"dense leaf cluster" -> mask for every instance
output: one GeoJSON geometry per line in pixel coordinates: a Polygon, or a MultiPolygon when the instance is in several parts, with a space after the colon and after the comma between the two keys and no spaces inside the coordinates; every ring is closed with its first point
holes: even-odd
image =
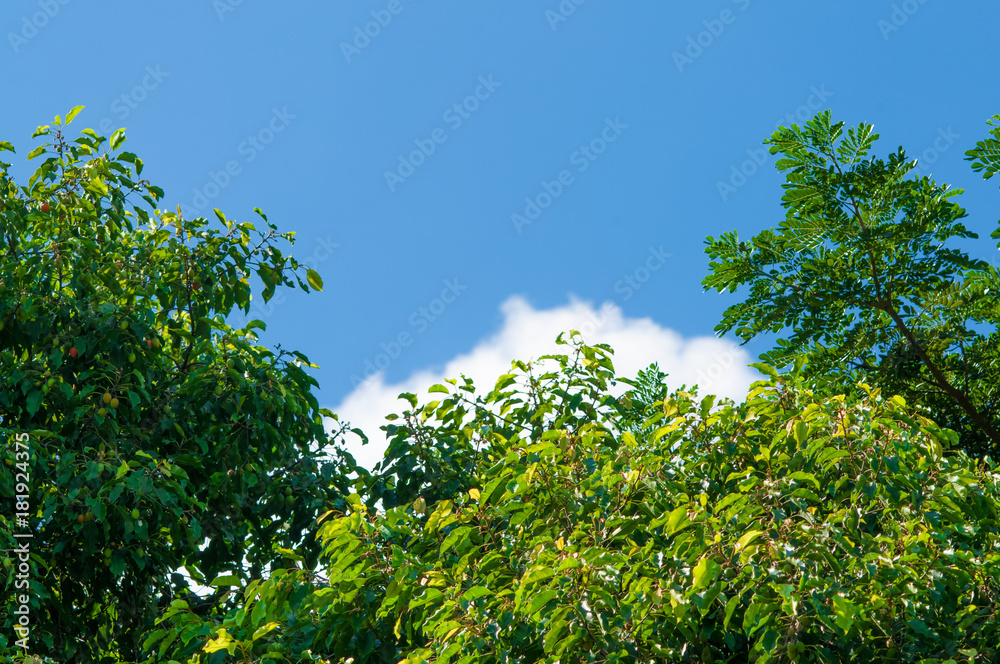
{"type": "MultiPolygon", "coordinates": [[[[282,662],[422,663],[649,662],[1000,662],[1000,471],[993,459],[999,444],[998,269],[945,245],[953,238],[973,238],[949,187],[908,175],[913,165],[901,149],[883,160],[869,155],[877,136],[868,124],[847,131],[824,112],[803,127],[780,128],[768,141],[786,178],[782,225],[742,242],[734,232],[708,239],[709,288],[750,293],[726,312],[718,331],[733,331],[745,341],[763,333],[790,332],[756,366],[764,376],[739,405],[672,385],[655,364],[632,379],[615,376],[610,347],[559,338],[566,352],[514,364],[485,395],[466,377],[430,387],[427,395],[402,394],[407,408],[385,426],[389,447],[375,473],[363,472],[324,429],[306,356],[256,345],[257,320],[237,331],[225,322],[234,307],[247,311],[254,272],[269,298],[280,285],[319,289],[323,282],[274,245],[290,235],[217,216],[219,226],[156,209],[163,192],[141,179],[141,159],[87,129],[71,144],[60,133],[75,112],[35,134],[53,139],[28,155],[46,159],[24,187],[17,187],[0,161],[0,403],[6,435],[28,434],[31,458],[0,466],[0,486],[11,495],[27,484],[25,507],[32,530],[31,577],[32,644],[41,643],[54,661],[195,664],[282,662]],[[216,592],[198,596],[181,569],[216,592]]],[[[1000,171],[1000,125],[967,156],[986,178],[1000,171]]],[[[0,533],[9,549],[23,526],[4,514],[0,533]]],[[[13,654],[13,621],[8,612],[0,650],[13,654]]]]}
{"type": "MultiPolygon", "coordinates": [[[[285,560],[276,549],[299,547],[308,560],[315,561],[320,551],[312,536],[316,516],[347,494],[346,467],[326,460],[319,449],[327,439],[305,355],[258,346],[254,328],[264,328],[258,320],[236,330],[225,322],[233,308],[249,309],[251,272],[257,274],[270,292],[278,285],[307,285],[295,274],[300,264],[280,252],[275,242],[292,239],[262,217],[265,230],[218,215],[217,225],[157,209],[164,192],[141,178],[144,163],[134,154],[120,150],[125,138],[119,130],[109,140],[88,129],[72,142],[62,132],[78,110],[34,132],[45,141],[27,156],[42,161],[25,186],[18,186],[0,161],[0,409],[4,438],[26,432],[29,451],[16,457],[11,439],[0,469],[0,491],[27,522],[19,524],[7,509],[0,518],[0,538],[8,551],[18,544],[12,533],[32,532],[30,586],[14,594],[30,594],[30,641],[60,662],[138,661],[143,634],[170,600],[190,595],[190,579],[204,585],[224,573],[246,582],[285,560]],[[286,501],[285,487],[295,490],[296,501],[286,501]]],[[[0,649],[12,647],[16,617],[6,609],[0,631],[0,649]]],[[[223,590],[197,608],[202,611],[228,606],[223,590]]],[[[0,153],[14,150],[10,143],[0,143],[0,153]]]]}
{"type": "MultiPolygon", "coordinates": [[[[916,161],[908,160],[902,148],[884,160],[869,155],[877,136],[870,124],[847,130],[824,111],[805,126],[781,127],[768,141],[771,153],[780,155],[776,167],[787,174],[782,203],[788,213],[779,228],[764,231],[744,242],[733,231],[707,240],[711,272],[703,282],[706,288],[732,292],[749,285],[747,299],[727,309],[717,331],[733,331],[746,342],[760,333],[792,332],[761,359],[780,367],[799,357],[809,358],[809,374],[834,393],[863,380],[928,409],[936,422],[960,433],[963,447],[974,454],[1000,453],[1000,339],[996,328],[1000,317],[1000,274],[996,266],[945,245],[952,238],[976,238],[960,221],[967,213],[952,200],[959,193],[926,177],[908,176],[916,161]]],[[[989,178],[997,163],[993,138],[969,153],[989,178]]]]}
{"type": "MultiPolygon", "coordinates": [[[[956,436],[873,388],[862,398],[818,398],[806,388],[800,371],[757,382],[744,404],[720,403],[681,390],[654,404],[648,433],[637,435],[626,429],[622,401],[607,396],[612,370],[608,348],[575,345],[571,352],[501,378],[495,390],[470,409],[471,386],[437,385],[441,398],[412,408],[403,417],[429,423],[479,449],[465,488],[432,501],[422,496],[383,511],[368,506],[355,494],[347,511],[327,515],[319,531],[325,547],[318,573],[294,571],[246,589],[246,605],[215,625],[208,652],[230,653],[245,662],[309,651],[313,661],[399,662],[875,661],[994,660],[1000,637],[997,600],[1000,589],[1000,470],[958,454],[944,455],[956,436]],[[505,429],[492,428],[501,416],[505,429]]],[[[185,639],[201,632],[204,624],[178,604],[165,622],[185,639]]],[[[216,661],[202,654],[190,662],[216,661]]]]}

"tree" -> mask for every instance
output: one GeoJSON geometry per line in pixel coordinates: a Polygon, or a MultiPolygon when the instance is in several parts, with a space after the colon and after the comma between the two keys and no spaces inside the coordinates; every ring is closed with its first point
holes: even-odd
{"type": "MultiPolygon", "coordinates": [[[[707,241],[711,273],[702,281],[707,288],[732,291],[749,285],[748,298],[728,308],[717,330],[721,334],[733,330],[745,342],[762,333],[791,332],[760,359],[773,366],[784,366],[801,357],[808,358],[808,371],[817,386],[825,385],[833,394],[862,380],[928,410],[936,423],[959,432],[962,448],[977,455],[1000,453],[1000,339],[997,335],[1000,277],[996,267],[945,245],[950,239],[978,237],[959,222],[967,213],[952,200],[959,192],[925,177],[908,177],[916,162],[908,160],[902,148],[883,159],[868,156],[878,135],[865,123],[844,133],[844,123],[833,123],[829,112],[820,113],[804,127],[781,127],[766,142],[778,157],[777,169],[788,174],[782,203],[788,214],[778,230],[768,229],[743,242],[734,231],[707,241]]],[[[969,153],[990,176],[997,165],[996,140],[969,153]]]]}
{"type": "MultiPolygon", "coordinates": [[[[17,496],[18,520],[0,515],[0,537],[9,551],[24,542],[13,534],[30,532],[29,588],[8,595],[0,638],[0,652],[16,653],[13,610],[17,595],[28,595],[31,648],[62,662],[135,662],[142,656],[141,642],[162,609],[181,597],[202,614],[232,606],[228,586],[263,578],[268,570],[287,564],[282,552],[296,549],[305,560],[315,561],[321,549],[312,537],[316,514],[344,503],[354,459],[338,448],[328,450],[322,410],[311,392],[316,383],[305,354],[257,345],[259,320],[235,330],[225,320],[235,307],[248,312],[253,272],[263,281],[265,302],[280,285],[320,290],[321,277],[278,249],[278,241],[294,241],[291,233],[280,233],[258,209],[264,228],[227,219],[218,209],[212,222],[158,209],[164,192],[142,178],[143,160],[121,149],[126,137],[120,129],[108,139],[87,128],[72,142],[63,133],[82,106],[33,133],[44,140],[27,158],[43,160],[25,186],[16,185],[5,162],[0,162],[0,422],[11,453],[0,467],[0,486],[5,496],[17,496]],[[208,599],[192,593],[192,581],[217,588],[208,599]],[[25,447],[14,459],[15,440],[26,440],[25,447]]],[[[0,151],[14,152],[14,145],[0,141],[0,151]]]]}
{"type": "Polygon", "coordinates": [[[411,394],[395,434],[417,442],[426,426],[450,447],[477,450],[462,485],[444,496],[436,479],[429,479],[392,507],[380,510],[353,494],[347,508],[323,516],[319,534],[325,545],[319,567],[287,569],[240,590],[241,606],[206,621],[178,603],[167,611],[149,646],[166,643],[165,657],[191,663],[283,661],[362,662],[803,662],[996,661],[1000,632],[995,618],[1000,580],[998,470],[959,453],[944,455],[956,436],[874,388],[863,387],[861,396],[819,397],[808,389],[802,365],[783,375],[768,367],[741,406],[652,383],[663,376],[651,368],[621,400],[608,394],[614,376],[609,347],[587,347],[575,338],[569,353],[515,366],[486,396],[476,396],[468,379],[431,387],[427,404],[411,394]],[[637,411],[650,416],[637,424],[637,411]]]}

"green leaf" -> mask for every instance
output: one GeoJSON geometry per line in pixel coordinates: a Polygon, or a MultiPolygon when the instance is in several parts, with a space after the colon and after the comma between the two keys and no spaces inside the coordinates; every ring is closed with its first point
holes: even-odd
{"type": "Polygon", "coordinates": [[[67,113],[65,120],[65,124],[70,124],[77,114],[85,108],[82,104],[74,107],[71,111],[67,113]]]}
{"type": "Polygon", "coordinates": [[[763,534],[764,534],[764,531],[758,530],[750,530],[739,538],[736,543],[736,548],[738,551],[743,549],[763,534]]]}
{"type": "Polygon", "coordinates": [[[209,584],[213,587],[232,586],[239,586],[241,583],[240,579],[238,575],[227,575],[225,576],[218,577],[209,584]]]}
{"type": "Polygon", "coordinates": [[[37,412],[44,397],[44,395],[41,390],[36,390],[31,391],[28,395],[26,403],[28,414],[32,416],[37,412]]]}
{"type": "Polygon", "coordinates": [[[115,150],[119,149],[122,144],[127,140],[124,129],[119,129],[112,133],[110,140],[110,145],[111,149],[115,150]]]}
{"type": "Polygon", "coordinates": [[[469,537],[471,533],[471,528],[467,527],[458,527],[449,534],[442,543],[440,551],[442,555],[459,542],[469,537]]]}
{"type": "Polygon", "coordinates": [[[228,650],[231,646],[235,646],[236,644],[225,628],[220,628],[217,637],[214,639],[209,640],[203,648],[204,651],[210,653],[216,652],[222,650],[228,650]]]}
{"type": "Polygon", "coordinates": [[[779,375],[776,369],[765,363],[757,362],[759,363],[750,363],[749,366],[755,368],[762,373],[766,375],[770,376],[777,379],[779,375]]]}
{"type": "Polygon", "coordinates": [[[539,611],[551,602],[553,599],[559,595],[559,591],[555,590],[547,590],[541,592],[534,596],[526,612],[529,616],[539,611]]]}
{"type": "Polygon", "coordinates": [[[697,591],[709,585],[721,571],[719,564],[712,560],[703,557],[698,563],[692,571],[693,589],[697,591]]]}
{"type": "Polygon", "coordinates": [[[27,158],[28,160],[32,160],[40,155],[45,154],[47,149],[46,146],[39,146],[28,153],[27,158]]]}
{"type": "Polygon", "coordinates": [[[726,605],[726,608],[723,626],[727,630],[731,620],[740,603],[739,594],[729,599],[726,605]]]}
{"type": "Polygon", "coordinates": [[[280,626],[280,623],[272,621],[262,626],[255,630],[252,636],[252,641],[255,641],[276,629],[280,626]]]}
{"type": "Polygon", "coordinates": [[[471,601],[486,596],[493,594],[489,589],[481,586],[474,586],[470,588],[462,595],[463,599],[471,601]]]}
{"type": "Polygon", "coordinates": [[[804,444],[806,442],[809,431],[809,426],[806,422],[798,421],[794,427],[793,436],[796,442],[800,445],[804,444]]]}
{"type": "Polygon", "coordinates": [[[6,151],[15,152],[13,144],[9,142],[5,141],[0,141],[0,151],[6,151]]]}
{"type": "Polygon", "coordinates": [[[689,523],[688,514],[688,505],[683,505],[671,511],[666,523],[667,533],[669,534],[673,534],[689,523]]]}
{"type": "Polygon", "coordinates": [[[309,284],[314,290],[318,291],[322,291],[323,286],[323,282],[319,274],[315,270],[311,268],[307,270],[307,280],[309,284]]]}

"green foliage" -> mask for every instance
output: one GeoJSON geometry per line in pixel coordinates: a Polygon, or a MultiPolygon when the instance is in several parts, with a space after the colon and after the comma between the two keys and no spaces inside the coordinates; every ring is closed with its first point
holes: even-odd
{"type": "MultiPolygon", "coordinates": [[[[62,132],[79,108],[33,134],[45,141],[27,156],[42,161],[25,186],[18,186],[0,161],[0,408],[5,439],[26,431],[30,449],[23,466],[0,465],[0,489],[6,497],[15,495],[15,471],[28,476],[24,508],[31,526],[18,525],[8,511],[0,519],[0,537],[6,550],[14,547],[13,533],[31,530],[31,643],[62,663],[139,661],[143,633],[152,628],[160,609],[184,598],[201,614],[231,606],[225,587],[204,602],[190,592],[182,567],[201,585],[227,573],[242,582],[261,578],[266,568],[287,564],[277,548],[296,549],[310,562],[320,553],[311,533],[318,513],[344,502],[353,460],[343,452],[331,463],[319,450],[328,442],[304,354],[259,346],[254,328],[265,329],[260,320],[236,330],[225,322],[233,308],[249,311],[252,272],[263,281],[265,300],[280,286],[320,287],[318,276],[299,277],[305,266],[278,250],[278,240],[293,241],[258,212],[265,228],[228,219],[217,209],[214,223],[157,209],[164,192],[142,178],[143,160],[121,148],[126,136],[118,130],[108,140],[87,128],[72,142],[62,132]],[[285,487],[294,489],[295,505],[286,506],[285,487]]],[[[15,652],[9,592],[0,633],[0,652],[15,652]]]]}
{"type": "Polygon", "coordinates": [[[629,431],[628,407],[607,394],[613,373],[609,348],[574,345],[570,352],[530,365],[521,363],[486,396],[473,399],[468,385],[431,391],[433,401],[420,406],[411,395],[408,417],[435,424],[477,449],[464,488],[431,503],[422,491],[436,484],[428,478],[412,502],[381,510],[352,495],[348,509],[327,515],[319,531],[325,547],[319,568],[295,570],[244,589],[242,608],[207,622],[179,608],[164,616],[164,638],[182,634],[204,650],[188,659],[166,647],[166,658],[208,663],[207,652],[226,650],[235,661],[474,662],[802,662],[997,661],[1000,551],[998,468],[942,452],[956,437],[905,406],[864,386],[861,397],[813,395],[799,370],[760,381],[740,406],[676,390],[657,403],[650,433],[629,431]]]}
{"type": "MultiPolygon", "coordinates": [[[[225,322],[232,309],[249,310],[251,273],[263,281],[265,301],[281,286],[321,289],[323,280],[274,246],[292,235],[217,215],[218,227],[155,208],[164,193],[141,178],[142,160],[121,150],[124,134],[64,139],[61,118],[35,135],[53,138],[28,154],[44,161],[25,186],[17,187],[0,161],[0,404],[6,434],[28,433],[30,453],[23,466],[0,465],[0,487],[13,496],[20,471],[30,477],[32,639],[59,662],[287,663],[784,662],[1000,662],[1000,470],[985,452],[997,449],[999,344],[986,328],[998,322],[997,269],[944,246],[951,238],[972,238],[951,190],[926,178],[907,179],[912,164],[901,150],[884,160],[868,156],[878,136],[866,124],[847,131],[824,112],[803,127],[781,128],[769,141],[786,178],[784,223],[743,243],[733,232],[708,241],[712,272],[704,285],[722,291],[749,285],[749,299],[729,309],[718,329],[742,337],[792,330],[756,367],[766,375],[739,405],[669,387],[656,364],[629,380],[615,377],[609,346],[586,346],[573,331],[565,353],[514,364],[485,395],[465,377],[430,387],[428,401],[403,393],[408,409],[390,417],[388,451],[374,475],[363,471],[324,429],[306,356],[256,345],[258,320],[237,331],[225,322]],[[205,599],[193,594],[180,568],[216,591],[205,599]]],[[[998,170],[997,129],[968,155],[987,178],[998,170]]],[[[0,530],[7,549],[24,528],[3,515],[0,530]]],[[[10,656],[14,623],[8,610],[0,645],[10,656]]]]}
{"type": "Polygon", "coordinates": [[[966,152],[967,159],[973,162],[972,167],[974,171],[983,173],[983,178],[988,180],[1000,171],[1000,115],[995,115],[986,123],[992,128],[990,131],[991,137],[977,143],[976,147],[966,152]]]}
{"type": "MultiPolygon", "coordinates": [[[[760,359],[773,366],[785,366],[800,357],[809,357],[808,370],[816,385],[826,385],[832,394],[862,379],[928,410],[937,423],[960,432],[963,448],[978,455],[1000,451],[1000,400],[995,389],[1000,381],[1000,347],[996,334],[1000,280],[996,267],[944,245],[953,238],[976,238],[960,221],[967,213],[952,200],[959,192],[924,177],[907,177],[913,166],[901,148],[885,160],[868,156],[877,135],[869,124],[846,130],[825,111],[804,126],[781,127],[768,141],[772,153],[780,155],[776,167],[787,175],[782,202],[788,213],[778,229],[765,230],[746,242],[732,232],[707,240],[711,274],[702,281],[707,288],[733,292],[741,286],[749,286],[747,299],[727,309],[717,332],[734,331],[745,342],[762,333],[791,332],[760,359]]],[[[976,154],[989,165],[990,153],[985,147],[976,154]]]]}

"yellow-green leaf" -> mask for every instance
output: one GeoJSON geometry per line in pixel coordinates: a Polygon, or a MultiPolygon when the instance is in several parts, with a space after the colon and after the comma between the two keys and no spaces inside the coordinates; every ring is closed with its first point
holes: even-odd
{"type": "Polygon", "coordinates": [[[323,285],[323,281],[318,272],[313,269],[307,269],[307,280],[309,284],[314,290],[318,291],[322,291],[323,285]]]}
{"type": "Polygon", "coordinates": [[[240,581],[238,575],[227,575],[216,578],[210,585],[214,587],[227,586],[235,586],[240,585],[240,581]]]}
{"type": "Polygon", "coordinates": [[[227,632],[226,628],[220,628],[218,638],[209,640],[203,648],[204,651],[211,653],[226,649],[232,644],[235,644],[231,636],[227,632]]]}
{"type": "Polygon", "coordinates": [[[71,111],[67,113],[65,120],[65,124],[70,124],[77,114],[85,108],[82,104],[74,107],[71,111]]]}
{"type": "Polygon", "coordinates": [[[741,550],[747,546],[751,542],[763,534],[764,531],[758,530],[751,530],[746,533],[737,540],[736,545],[737,550],[741,550]]]}
{"type": "Polygon", "coordinates": [[[277,628],[280,623],[272,621],[262,626],[255,631],[252,637],[252,640],[256,640],[277,628]]]}
{"type": "Polygon", "coordinates": [[[715,578],[721,568],[717,563],[710,559],[701,559],[692,572],[693,586],[696,590],[709,585],[715,578]]]}

